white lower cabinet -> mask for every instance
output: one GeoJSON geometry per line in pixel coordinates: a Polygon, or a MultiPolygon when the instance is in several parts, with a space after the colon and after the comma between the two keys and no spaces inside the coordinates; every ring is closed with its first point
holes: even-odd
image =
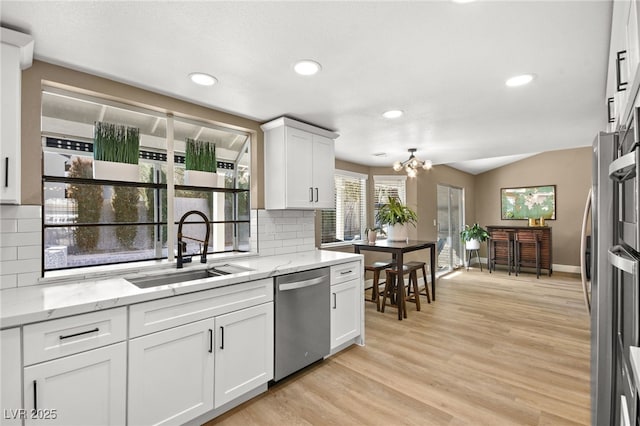
{"type": "Polygon", "coordinates": [[[62,425],[66,426],[79,425],[124,425],[126,420],[126,344],[123,342],[29,366],[24,368],[24,393],[25,425],[62,425]]]}
{"type": "Polygon", "coordinates": [[[215,348],[215,409],[267,382],[273,378],[273,347],[274,321],[273,302],[222,315],[215,318],[216,341],[215,348]]]}
{"type": "Polygon", "coordinates": [[[213,346],[215,323],[211,318],[129,340],[129,408],[128,425],[180,425],[214,408],[214,353],[213,346]]]}
{"type": "Polygon", "coordinates": [[[0,370],[2,378],[0,382],[0,407],[2,410],[2,415],[0,418],[0,425],[5,426],[21,425],[22,404],[21,397],[21,340],[19,327],[0,331],[0,370]]]}
{"type": "Polygon", "coordinates": [[[361,308],[362,304],[361,283],[361,279],[356,279],[338,284],[331,285],[331,350],[353,339],[361,334],[361,308]]]}

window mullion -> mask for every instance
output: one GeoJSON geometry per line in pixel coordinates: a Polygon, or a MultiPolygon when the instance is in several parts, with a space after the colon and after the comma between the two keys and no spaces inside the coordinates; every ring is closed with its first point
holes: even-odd
{"type": "Polygon", "coordinates": [[[176,233],[175,230],[174,205],[175,192],[174,167],[174,121],[173,114],[169,113],[167,115],[166,147],[167,153],[167,240],[167,258],[170,262],[174,260],[174,250],[176,233]]]}

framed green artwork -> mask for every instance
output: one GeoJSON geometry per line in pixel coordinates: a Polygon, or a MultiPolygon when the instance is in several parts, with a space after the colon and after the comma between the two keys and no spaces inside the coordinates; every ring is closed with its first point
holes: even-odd
{"type": "Polygon", "coordinates": [[[542,218],[546,220],[556,220],[556,185],[547,185],[545,186],[537,186],[510,188],[501,188],[501,220],[527,220],[531,218],[537,219],[542,218]]]}

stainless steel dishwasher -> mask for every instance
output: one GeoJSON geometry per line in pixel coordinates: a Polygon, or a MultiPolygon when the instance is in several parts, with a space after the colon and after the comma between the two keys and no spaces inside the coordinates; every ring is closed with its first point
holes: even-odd
{"type": "Polygon", "coordinates": [[[275,278],[275,332],[274,381],[277,381],[327,356],[330,351],[330,268],[321,268],[302,272],[279,276],[275,278]]]}

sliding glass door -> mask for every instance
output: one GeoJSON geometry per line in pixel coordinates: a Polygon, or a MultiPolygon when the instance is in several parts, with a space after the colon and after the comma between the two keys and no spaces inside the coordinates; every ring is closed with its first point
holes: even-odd
{"type": "Polygon", "coordinates": [[[462,245],[459,234],[464,220],[464,198],[463,189],[441,184],[437,185],[437,206],[438,210],[437,219],[438,234],[437,247],[437,255],[438,273],[446,273],[463,265],[464,257],[464,248],[462,245]]]}

